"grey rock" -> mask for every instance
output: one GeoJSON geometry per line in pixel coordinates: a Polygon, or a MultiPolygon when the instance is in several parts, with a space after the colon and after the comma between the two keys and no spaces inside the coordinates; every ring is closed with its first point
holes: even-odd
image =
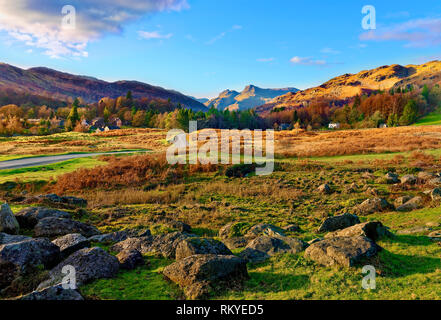
{"type": "Polygon", "coordinates": [[[276,237],[285,236],[282,229],[277,227],[270,224],[259,224],[254,226],[246,233],[245,237],[250,238],[248,239],[253,239],[260,236],[276,237]]]}
{"type": "Polygon", "coordinates": [[[119,262],[117,258],[111,255],[102,249],[97,247],[93,248],[88,248],[82,249],[74,253],[55,267],[49,272],[49,279],[41,283],[38,287],[40,290],[53,285],[60,284],[66,275],[62,272],[64,266],[72,266],[75,270],[76,280],[76,284],[78,287],[97,279],[114,277],[117,273],[119,269],[119,262]]]}
{"type": "Polygon", "coordinates": [[[60,248],[60,251],[62,259],[77,251],[87,247],[90,247],[90,241],[86,238],[80,234],[69,234],[56,239],[55,240],[51,242],[56,245],[60,248]]]}
{"type": "Polygon", "coordinates": [[[223,239],[223,243],[231,250],[232,250],[245,247],[248,243],[249,241],[247,238],[243,237],[232,237],[234,238],[223,239]]]}
{"type": "Polygon", "coordinates": [[[365,201],[359,205],[354,208],[354,211],[359,215],[367,215],[375,213],[380,212],[386,211],[387,209],[391,209],[391,205],[384,199],[380,198],[376,198],[372,199],[369,199],[365,201]]]}
{"type": "Polygon", "coordinates": [[[311,244],[305,251],[305,257],[325,266],[331,266],[338,265],[346,267],[352,267],[363,258],[367,257],[371,257],[377,254],[379,247],[371,240],[365,237],[358,236],[354,237],[343,237],[331,238],[311,244]]]}
{"type": "Polygon", "coordinates": [[[399,182],[400,182],[399,177],[397,174],[390,172],[389,172],[385,175],[385,179],[386,183],[391,184],[395,184],[399,182]]]}
{"type": "Polygon", "coordinates": [[[393,235],[386,229],[381,222],[376,221],[374,222],[368,222],[362,223],[337,231],[327,234],[324,238],[341,237],[347,237],[362,236],[370,239],[374,241],[384,237],[393,235]]]}
{"type": "Polygon", "coordinates": [[[93,242],[104,243],[115,243],[123,241],[129,238],[144,237],[152,236],[150,230],[146,229],[142,230],[132,229],[134,230],[128,230],[118,231],[111,233],[100,235],[93,236],[89,238],[89,241],[93,242]]]}
{"type": "Polygon", "coordinates": [[[282,253],[290,253],[295,254],[300,252],[304,250],[307,245],[306,243],[298,239],[286,237],[280,237],[276,238],[272,237],[262,236],[253,240],[246,246],[245,250],[241,252],[240,257],[250,262],[255,263],[262,262],[274,255],[282,253]]]}
{"type": "Polygon", "coordinates": [[[20,300],[43,301],[80,301],[85,300],[78,291],[73,289],[64,289],[62,285],[58,283],[58,285],[51,286],[40,290],[37,290],[29,294],[23,296],[18,299],[20,300]]]}
{"type": "Polygon", "coordinates": [[[0,232],[11,234],[18,234],[19,232],[19,224],[8,204],[2,204],[0,207],[0,232]]]}
{"type": "MultiPolygon", "coordinates": [[[[217,255],[194,255],[178,261],[166,267],[163,272],[165,277],[181,286],[186,288],[198,284],[202,284],[205,286],[210,284],[227,283],[231,286],[233,284],[242,284],[244,280],[248,279],[248,274],[246,265],[246,261],[235,256],[217,255]]],[[[187,295],[191,290],[186,289],[187,295]]],[[[188,298],[195,298],[190,295],[188,298]]]]}
{"type": "Polygon", "coordinates": [[[84,223],[68,219],[62,218],[45,218],[40,220],[34,228],[34,232],[37,237],[49,237],[49,238],[61,236],[74,233],[78,233],[86,237],[90,237],[101,233],[93,226],[88,225],[84,223]]]}
{"type": "Polygon", "coordinates": [[[350,214],[344,214],[325,219],[317,231],[321,233],[326,232],[330,232],[346,228],[360,223],[358,216],[350,214]]]}
{"type": "Polygon", "coordinates": [[[331,189],[328,184],[323,184],[321,185],[317,188],[317,190],[318,192],[324,194],[330,194],[332,193],[331,189]]]}
{"type": "Polygon", "coordinates": [[[18,235],[11,235],[4,233],[0,233],[0,245],[2,245],[12,243],[21,242],[25,240],[30,240],[31,238],[26,236],[18,235]]]}
{"type": "Polygon", "coordinates": [[[436,188],[430,191],[430,195],[432,199],[432,201],[436,202],[440,202],[441,200],[441,188],[436,188]]]}
{"type": "Polygon", "coordinates": [[[437,242],[441,242],[441,231],[439,230],[437,231],[431,232],[428,236],[431,241],[437,242]]]}
{"type": "Polygon", "coordinates": [[[396,209],[397,211],[402,212],[407,212],[422,208],[422,204],[423,200],[421,197],[414,197],[402,205],[398,206],[396,209]]]}
{"type": "Polygon", "coordinates": [[[417,178],[413,175],[406,175],[401,178],[401,183],[403,184],[407,184],[412,185],[416,184],[417,180],[417,178]]]}
{"type": "Polygon", "coordinates": [[[195,238],[190,238],[180,241],[176,248],[176,260],[180,260],[192,255],[201,254],[229,255],[233,255],[233,253],[221,242],[217,240],[204,238],[200,238],[194,237],[195,238]]]}
{"type": "Polygon", "coordinates": [[[43,207],[29,207],[20,211],[15,215],[19,224],[23,228],[34,228],[38,221],[45,218],[52,217],[61,218],[65,218],[70,219],[71,215],[67,212],[55,209],[43,207]]]}
{"type": "Polygon", "coordinates": [[[144,264],[144,259],[142,255],[138,250],[134,249],[132,250],[127,250],[121,251],[117,256],[118,261],[119,259],[120,267],[121,269],[130,270],[132,270],[139,266],[144,264]]]}
{"type": "Polygon", "coordinates": [[[0,288],[3,288],[7,286],[17,277],[28,272],[33,268],[41,265],[46,268],[50,268],[58,262],[60,258],[60,251],[58,247],[50,242],[48,239],[31,239],[23,241],[0,245],[0,288]]]}

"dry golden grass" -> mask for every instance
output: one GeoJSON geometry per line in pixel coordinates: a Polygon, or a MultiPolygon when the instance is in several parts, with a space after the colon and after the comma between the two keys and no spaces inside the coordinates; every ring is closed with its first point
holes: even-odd
{"type": "Polygon", "coordinates": [[[22,136],[0,139],[0,155],[44,155],[74,152],[106,152],[118,150],[125,150],[146,149],[156,151],[164,151],[167,146],[164,142],[167,134],[164,130],[150,129],[124,129],[122,130],[105,132],[97,134],[81,133],[73,132],[56,134],[48,136],[22,136]]]}
{"type": "Polygon", "coordinates": [[[405,152],[409,151],[441,148],[441,126],[428,126],[426,127],[404,127],[381,129],[353,130],[330,132],[307,132],[300,130],[276,132],[276,154],[280,154],[286,156],[301,157],[333,156],[375,153],[398,152],[405,152]]]}

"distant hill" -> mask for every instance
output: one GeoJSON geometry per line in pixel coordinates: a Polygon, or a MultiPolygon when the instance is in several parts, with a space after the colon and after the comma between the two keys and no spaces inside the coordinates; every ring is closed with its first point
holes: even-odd
{"type": "Polygon", "coordinates": [[[67,101],[73,98],[81,97],[85,102],[89,103],[98,102],[102,97],[116,98],[120,96],[125,96],[129,89],[132,93],[134,98],[145,98],[170,100],[175,104],[180,103],[183,107],[190,108],[197,111],[207,109],[203,104],[187,96],[175,91],[135,81],[126,81],[108,82],[91,77],[74,75],[42,67],[28,69],[26,70],[6,64],[0,62],[0,91],[12,90],[32,95],[36,95],[50,98],[54,100],[67,101]]]}
{"type": "Polygon", "coordinates": [[[332,79],[322,85],[294,93],[289,93],[276,98],[272,102],[257,108],[257,112],[265,112],[275,108],[290,108],[307,105],[311,101],[322,99],[327,99],[337,101],[343,101],[353,97],[365,93],[369,93],[378,90],[388,90],[392,88],[403,88],[409,85],[420,86],[427,84],[441,83],[441,61],[433,61],[420,65],[409,65],[405,66],[397,65],[383,66],[375,69],[362,71],[356,74],[345,74],[332,79]]]}
{"type": "Polygon", "coordinates": [[[269,89],[263,89],[253,85],[248,85],[241,93],[233,90],[226,90],[221,92],[219,96],[205,103],[205,106],[210,107],[212,106],[219,110],[226,110],[234,111],[251,109],[257,106],[270,102],[275,98],[290,92],[296,92],[299,90],[295,88],[269,89]]]}

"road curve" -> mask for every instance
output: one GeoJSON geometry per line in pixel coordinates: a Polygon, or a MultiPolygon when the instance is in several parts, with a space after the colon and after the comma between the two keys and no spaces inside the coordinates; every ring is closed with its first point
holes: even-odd
{"type": "Polygon", "coordinates": [[[0,170],[12,169],[16,169],[30,167],[45,165],[64,161],[74,159],[91,157],[103,155],[124,154],[142,152],[148,152],[144,150],[145,151],[129,151],[113,152],[91,153],[87,153],[69,154],[61,155],[47,156],[27,158],[16,159],[4,161],[0,161],[0,170]]]}

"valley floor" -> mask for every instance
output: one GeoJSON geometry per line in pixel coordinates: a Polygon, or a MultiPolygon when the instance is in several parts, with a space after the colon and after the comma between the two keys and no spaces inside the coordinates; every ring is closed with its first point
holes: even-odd
{"type": "MultiPolygon", "coordinates": [[[[252,226],[260,223],[271,224],[282,229],[295,224],[299,229],[285,231],[285,235],[307,241],[326,236],[326,232],[317,231],[324,219],[346,213],[355,213],[355,208],[368,199],[380,198],[395,206],[382,210],[359,215],[361,222],[378,221],[389,227],[394,236],[380,239],[377,244],[384,249],[376,256],[361,261],[353,267],[323,266],[305,257],[304,252],[293,254],[276,254],[263,263],[248,264],[249,278],[241,288],[213,290],[210,299],[336,299],[441,299],[441,243],[430,239],[429,234],[441,230],[441,206],[426,192],[438,187],[431,182],[418,177],[416,184],[389,183],[383,179],[389,171],[401,176],[423,172],[433,174],[434,179],[441,170],[441,128],[428,126],[423,128],[412,127],[323,133],[283,132],[276,135],[276,170],[271,176],[226,177],[223,167],[212,170],[198,170],[166,184],[159,183],[123,184],[80,188],[65,193],[88,199],[88,207],[76,219],[96,226],[103,233],[134,228],[149,228],[154,235],[177,231],[163,221],[175,220],[190,224],[193,235],[219,239],[219,230],[228,223],[236,223],[235,237],[243,236],[252,226]],[[362,286],[364,264],[376,267],[377,285],[376,290],[364,290],[362,286]],[[403,198],[422,197],[419,205],[410,211],[400,212],[396,210],[403,198]],[[325,194],[316,190],[322,183],[330,186],[330,192],[325,194]]],[[[116,137],[78,134],[64,134],[55,136],[2,140],[0,144],[4,160],[25,155],[36,155],[93,150],[97,152],[128,149],[148,149],[160,152],[166,149],[165,132],[130,130],[116,137]]],[[[90,299],[184,299],[183,290],[173,283],[164,279],[161,271],[175,261],[148,252],[144,255],[145,265],[130,271],[120,271],[115,278],[97,280],[80,288],[82,295],[90,299]]],[[[0,171],[1,188],[4,200],[12,195],[51,193],[57,186],[57,181],[66,174],[72,174],[71,178],[79,177],[75,172],[81,168],[115,165],[108,156],[95,158],[75,159],[64,162],[35,167],[0,171]]],[[[9,202],[14,213],[29,205],[9,202]]],[[[111,246],[94,243],[113,254],[111,246]]],[[[245,248],[235,248],[232,252],[237,255],[245,248]]],[[[132,156],[119,155],[117,159],[127,159],[132,156]]]]}

